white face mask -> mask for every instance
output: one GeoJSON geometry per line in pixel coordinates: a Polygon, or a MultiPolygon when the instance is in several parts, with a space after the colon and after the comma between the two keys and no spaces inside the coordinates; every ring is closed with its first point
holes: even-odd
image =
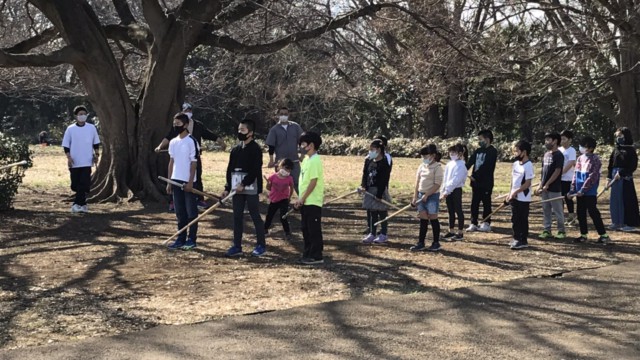
{"type": "Polygon", "coordinates": [[[283,177],[288,177],[290,174],[291,173],[285,170],[286,169],[281,169],[279,172],[279,174],[283,177]]]}
{"type": "Polygon", "coordinates": [[[580,145],[579,150],[581,154],[585,154],[586,152],[586,148],[582,146],[581,147],[580,145]]]}
{"type": "Polygon", "coordinates": [[[456,154],[450,154],[450,158],[453,162],[454,161],[458,160],[458,155],[456,154]]]}
{"type": "Polygon", "coordinates": [[[86,122],[87,118],[87,115],[77,115],[77,121],[82,123],[86,122]]]}
{"type": "Polygon", "coordinates": [[[430,165],[432,163],[432,159],[428,158],[423,158],[423,164],[428,165],[430,165]]]}
{"type": "Polygon", "coordinates": [[[191,121],[191,119],[193,114],[190,112],[186,112],[188,113],[185,113],[188,117],[191,121]]]}
{"type": "Polygon", "coordinates": [[[282,115],[278,116],[278,118],[280,123],[284,123],[288,122],[288,116],[286,115],[282,115]]]}

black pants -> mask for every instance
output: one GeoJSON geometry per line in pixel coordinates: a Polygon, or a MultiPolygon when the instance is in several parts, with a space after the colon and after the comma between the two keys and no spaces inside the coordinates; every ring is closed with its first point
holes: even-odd
{"type": "Polygon", "coordinates": [[[280,219],[284,230],[286,234],[290,234],[290,228],[289,223],[287,219],[282,217],[288,212],[289,206],[289,199],[285,199],[278,202],[273,203],[273,202],[269,204],[268,210],[265,222],[265,232],[270,228],[273,221],[274,216],[279,210],[280,214],[280,219]]]}
{"type": "Polygon", "coordinates": [[[322,219],[322,207],[310,205],[306,205],[301,207],[302,223],[302,229],[304,244],[303,258],[309,258],[319,260],[323,258],[323,241],[321,221],[322,219]]]}
{"type": "MultiPolygon", "coordinates": [[[[482,201],[483,207],[483,219],[487,218],[491,214],[492,210],[492,190],[488,190],[474,187],[472,190],[471,211],[471,223],[477,226],[479,221],[479,212],[480,204],[482,201]]],[[[492,222],[490,218],[485,221],[489,224],[492,222]]]]}
{"type": "Polygon", "coordinates": [[[448,211],[449,219],[449,228],[453,230],[455,223],[455,219],[457,215],[458,221],[458,228],[461,232],[464,228],[464,215],[462,207],[462,188],[455,188],[452,193],[448,195],[446,199],[446,203],[448,211]]]}
{"type": "Polygon", "coordinates": [[[257,244],[265,246],[266,245],[265,241],[264,224],[259,211],[259,195],[246,195],[238,194],[233,196],[234,241],[234,246],[240,248],[242,244],[243,231],[244,227],[244,215],[245,203],[247,207],[254,224],[257,240],[257,244]]]}
{"type": "Polygon", "coordinates": [[[86,205],[86,195],[90,192],[91,178],[91,167],[80,167],[78,168],[70,168],[71,186],[71,190],[76,193],[74,203],[75,204],[82,206],[86,205]]]}
{"type": "Polygon", "coordinates": [[[605,227],[599,211],[597,207],[597,196],[582,196],[577,198],[577,215],[579,223],[580,233],[585,236],[588,232],[587,219],[587,211],[594,224],[599,235],[602,235],[606,233],[605,227]]]}
{"type": "Polygon", "coordinates": [[[562,181],[561,184],[561,194],[565,197],[564,200],[567,207],[567,210],[569,214],[573,214],[574,212],[574,201],[572,197],[566,196],[569,194],[571,187],[571,181],[562,181]]]}
{"type": "Polygon", "coordinates": [[[512,222],[513,236],[515,240],[527,243],[529,230],[529,217],[530,203],[516,200],[511,201],[512,216],[511,220],[512,222]]]}
{"type": "Polygon", "coordinates": [[[381,230],[379,234],[376,232],[378,227],[374,224],[388,217],[388,211],[379,211],[367,210],[367,221],[369,228],[369,233],[375,235],[383,234],[381,235],[387,235],[388,229],[388,221],[381,223],[381,230]]]}

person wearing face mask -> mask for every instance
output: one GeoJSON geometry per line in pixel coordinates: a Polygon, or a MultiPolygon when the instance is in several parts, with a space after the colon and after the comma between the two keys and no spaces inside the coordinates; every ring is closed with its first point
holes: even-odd
{"type": "Polygon", "coordinates": [[[530,189],[534,175],[534,168],[529,158],[531,151],[531,144],[524,139],[514,145],[513,150],[515,160],[512,166],[512,178],[510,191],[505,201],[511,205],[512,215],[511,222],[512,220],[513,239],[510,245],[511,250],[520,250],[528,247],[529,219],[529,213],[531,198],[531,193],[530,189]]]}
{"type": "Polygon", "coordinates": [[[430,144],[420,150],[422,162],[417,171],[413,198],[411,204],[416,207],[420,221],[419,235],[418,242],[409,249],[412,251],[421,251],[425,250],[435,252],[440,250],[440,224],[438,219],[439,207],[440,187],[443,182],[443,170],[440,161],[442,156],[435,144],[430,144]],[[425,242],[428,231],[429,224],[432,224],[433,236],[433,241],[429,248],[425,248],[425,242]]]}
{"type": "MultiPolygon", "coordinates": [[[[197,196],[191,192],[197,180],[197,167],[199,152],[197,141],[189,134],[188,129],[189,119],[184,113],[179,113],[174,116],[173,125],[174,131],[179,134],[169,142],[169,153],[170,159],[168,167],[168,177],[174,181],[183,184],[183,187],[171,184],[167,184],[166,192],[172,196],[177,220],[178,229],[182,229],[198,217],[197,200],[197,196]]],[[[168,250],[190,250],[196,247],[198,224],[197,222],[189,227],[188,232],[182,232],[172,244],[168,246],[168,250]]]]}
{"type": "Polygon", "coordinates": [[[238,127],[237,137],[240,143],[231,150],[226,175],[226,185],[221,197],[225,198],[233,188],[236,192],[233,198],[233,246],[227,251],[226,256],[233,257],[242,256],[242,242],[244,223],[244,210],[247,206],[255,228],[257,243],[251,255],[256,256],[262,256],[266,253],[265,231],[264,223],[259,212],[259,194],[263,191],[262,163],[262,151],[260,147],[254,140],[255,122],[249,118],[241,121],[238,127]]]}
{"type": "Polygon", "coordinates": [[[587,136],[580,140],[579,149],[581,154],[576,163],[574,176],[572,181],[570,194],[575,195],[577,199],[577,212],[580,231],[580,235],[574,242],[582,243],[587,241],[588,232],[587,219],[587,213],[589,214],[599,235],[598,243],[606,244],[610,243],[610,239],[607,233],[599,211],[597,208],[597,192],[600,179],[601,161],[598,155],[594,154],[596,143],[595,139],[587,136]]]}
{"type": "Polygon", "coordinates": [[[442,239],[446,241],[462,241],[464,237],[463,235],[464,223],[464,213],[462,207],[462,189],[465,184],[467,176],[467,170],[466,166],[467,156],[467,149],[465,145],[458,143],[448,149],[451,161],[445,167],[444,175],[440,193],[440,198],[445,199],[449,216],[449,231],[442,239]],[[458,230],[455,230],[456,218],[457,216],[458,230]]]}
{"type": "Polygon", "coordinates": [[[370,145],[368,154],[365,160],[360,188],[360,192],[367,192],[375,196],[375,198],[366,194],[363,198],[363,208],[367,210],[367,224],[369,228],[369,234],[363,238],[362,242],[366,244],[376,243],[381,244],[387,242],[388,238],[388,224],[386,221],[381,224],[380,232],[377,232],[375,223],[380,220],[385,219],[388,215],[388,207],[381,200],[391,201],[388,189],[391,168],[385,155],[385,148],[382,140],[374,140],[370,145]]]}
{"type": "MultiPolygon", "coordinates": [[[[202,139],[213,141],[224,151],[227,148],[223,138],[209,130],[201,121],[192,118],[192,105],[188,103],[184,103],[182,107],[182,113],[186,115],[189,119],[189,123],[187,129],[188,133],[197,141],[198,145],[199,153],[197,169],[197,180],[194,186],[194,188],[203,192],[202,173],[202,163],[201,159],[202,151],[202,139]]],[[[157,153],[164,149],[166,149],[170,141],[179,135],[173,127],[154,151],[157,153]]],[[[203,197],[198,196],[198,208],[202,209],[206,209],[208,205],[203,197]]],[[[173,211],[173,203],[170,203],[170,211],[173,211]]]]}
{"type": "MultiPolygon", "coordinates": [[[[534,193],[541,196],[542,200],[547,200],[562,197],[562,190],[561,177],[564,166],[564,155],[558,149],[561,138],[560,134],[554,132],[545,135],[545,147],[547,150],[544,154],[540,185],[534,193]]],[[[557,221],[558,232],[555,238],[563,240],[566,236],[566,232],[564,222],[564,212],[562,198],[549,202],[542,203],[543,215],[543,222],[544,230],[539,236],[540,239],[546,239],[554,237],[551,232],[552,222],[552,215],[555,214],[557,221]]]]}
{"type": "Polygon", "coordinates": [[[491,232],[491,221],[488,217],[492,211],[492,193],[494,185],[494,175],[498,154],[496,148],[492,146],[493,138],[493,133],[489,130],[483,130],[478,133],[479,148],[477,148],[469,159],[466,164],[467,169],[473,168],[472,175],[470,176],[472,192],[471,209],[471,224],[467,230],[469,232],[478,231],[487,232],[491,232]],[[483,219],[488,219],[478,227],[479,210],[481,201],[483,204],[483,219]]]}
{"type": "Polygon", "coordinates": [[[88,212],[88,207],[86,201],[86,196],[90,190],[92,165],[97,163],[99,155],[99,149],[100,139],[96,127],[92,124],[86,122],[88,113],[86,107],[82,106],[76,106],[73,111],[76,122],[68,127],[65,131],[62,143],[63,148],[67,158],[67,164],[70,171],[71,181],[71,189],[76,193],[74,202],[71,209],[72,213],[88,212]]]}
{"type": "Polygon", "coordinates": [[[610,210],[612,222],[609,230],[619,230],[628,232],[635,231],[640,224],[640,218],[637,195],[633,179],[633,174],[636,170],[638,165],[638,157],[633,144],[632,132],[627,127],[623,127],[616,130],[615,135],[616,141],[616,145],[610,157],[608,168],[608,180],[610,184],[612,180],[616,180],[611,184],[610,202],[610,210]]]}
{"type": "Polygon", "coordinates": [[[275,173],[270,176],[267,180],[266,188],[269,192],[269,205],[265,223],[265,234],[268,235],[275,214],[280,210],[280,218],[285,234],[287,240],[291,240],[291,232],[288,220],[284,215],[288,212],[291,197],[294,191],[294,185],[291,173],[293,166],[293,162],[289,159],[282,159],[278,165],[275,173]]]}
{"type": "Polygon", "coordinates": [[[562,171],[561,180],[562,196],[565,196],[564,200],[567,208],[568,214],[565,222],[570,225],[574,225],[577,218],[575,217],[574,210],[574,201],[572,197],[568,196],[575,171],[575,166],[577,157],[576,155],[576,151],[571,145],[573,138],[573,134],[570,130],[565,130],[560,133],[561,137],[561,145],[558,149],[564,155],[564,166],[562,171]]]}
{"type": "Polygon", "coordinates": [[[302,134],[303,130],[300,125],[294,122],[289,119],[289,109],[286,107],[282,107],[276,112],[277,122],[269,131],[265,142],[269,149],[269,162],[268,167],[273,168],[277,162],[283,159],[290,159],[294,162],[294,166],[292,170],[292,175],[296,192],[299,190],[300,160],[298,153],[298,140],[302,134]]]}

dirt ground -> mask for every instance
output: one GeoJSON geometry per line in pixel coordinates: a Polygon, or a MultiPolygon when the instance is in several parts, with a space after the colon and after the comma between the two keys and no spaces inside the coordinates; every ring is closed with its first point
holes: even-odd
{"type": "MultiPolygon", "coordinates": [[[[0,348],[12,348],[136,331],[160,324],[188,324],[224,317],[289,308],[302,305],[366,296],[423,292],[434,288],[451,289],[527,277],[547,276],[578,269],[595,268],[640,258],[640,234],[611,233],[615,245],[604,247],[591,243],[575,245],[571,239],[579,234],[576,228],[570,228],[567,240],[530,240],[531,248],[520,252],[509,251],[510,227],[508,210],[494,217],[494,232],[489,234],[466,234],[464,242],[444,243],[441,253],[410,253],[408,248],[417,238],[417,222],[408,215],[399,217],[390,224],[390,244],[378,246],[364,245],[359,242],[366,224],[357,196],[325,208],[323,223],[327,264],[312,268],[296,265],[303,243],[299,234],[287,242],[278,223],[267,240],[268,252],[264,257],[228,259],[223,256],[232,239],[230,207],[224,207],[210,215],[200,226],[198,250],[188,252],[169,252],[159,244],[176,229],[175,217],[159,204],[124,203],[90,204],[91,214],[71,215],[65,161],[58,149],[36,149],[34,168],[29,170],[15,203],[15,211],[0,213],[0,348]]],[[[363,160],[353,157],[325,157],[328,198],[354,188],[360,175],[363,160]]],[[[418,161],[414,159],[395,159],[391,190],[397,204],[406,204],[418,161]]],[[[219,193],[227,154],[208,153],[204,155],[205,189],[219,193]]],[[[497,177],[497,194],[508,188],[509,164],[500,164],[497,177]]],[[[531,233],[541,232],[541,209],[532,205],[531,233]]],[[[251,224],[246,224],[245,252],[250,251],[255,243],[251,224]]],[[[599,203],[605,222],[609,223],[608,207],[604,196],[599,203]]],[[[299,229],[299,217],[292,217],[292,229],[299,229]]],[[[467,190],[464,201],[467,210],[470,194],[467,190]]]]}

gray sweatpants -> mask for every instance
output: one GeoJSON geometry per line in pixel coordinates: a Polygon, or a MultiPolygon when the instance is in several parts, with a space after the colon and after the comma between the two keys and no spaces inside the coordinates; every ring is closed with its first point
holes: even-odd
{"type": "MultiPolygon", "coordinates": [[[[543,221],[544,230],[551,232],[552,220],[552,214],[556,215],[558,230],[560,232],[565,232],[563,199],[559,199],[551,202],[542,203],[543,213],[544,220],[543,221]]],[[[549,191],[540,193],[542,200],[544,200],[561,197],[563,193],[559,192],[547,192],[549,191]]]]}

